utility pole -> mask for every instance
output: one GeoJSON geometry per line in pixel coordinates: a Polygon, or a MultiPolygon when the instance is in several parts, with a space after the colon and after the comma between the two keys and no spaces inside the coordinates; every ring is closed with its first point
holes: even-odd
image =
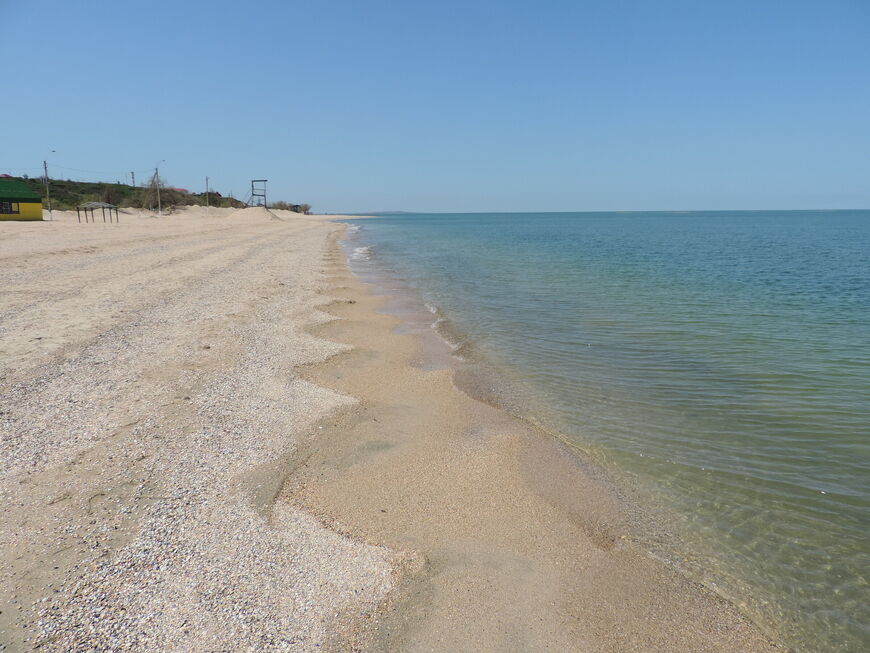
{"type": "Polygon", "coordinates": [[[50,197],[50,187],[48,174],[47,167],[47,161],[44,160],[44,180],[46,192],[46,197],[47,201],[50,220],[53,220],[53,216],[50,197]]]}
{"type": "Polygon", "coordinates": [[[135,172],[133,171],[131,171],[131,186],[135,187],[135,172]]]}
{"type": "Polygon", "coordinates": [[[162,208],[160,194],[160,186],[159,171],[159,167],[155,167],[155,180],[157,196],[158,204],[158,215],[162,217],[162,208]]]}
{"type": "Polygon", "coordinates": [[[205,186],[206,202],[207,214],[209,211],[209,180],[208,176],[206,176],[205,181],[205,186]]]}

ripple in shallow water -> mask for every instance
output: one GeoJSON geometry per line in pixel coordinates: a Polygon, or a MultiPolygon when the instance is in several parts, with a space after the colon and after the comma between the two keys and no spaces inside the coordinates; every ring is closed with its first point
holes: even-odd
{"type": "Polygon", "coordinates": [[[870,545],[865,537],[870,520],[870,349],[870,264],[870,211],[832,212],[409,215],[368,220],[358,236],[376,248],[375,264],[386,265],[419,289],[430,304],[443,311],[491,362],[508,368],[535,392],[531,407],[542,421],[577,439],[630,481],[651,511],[665,510],[675,534],[661,552],[731,596],[800,651],[862,651],[870,647],[866,594],[870,545]]]}

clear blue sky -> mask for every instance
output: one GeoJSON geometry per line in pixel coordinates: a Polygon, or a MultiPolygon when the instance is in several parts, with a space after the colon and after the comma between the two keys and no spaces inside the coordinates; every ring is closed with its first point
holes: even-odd
{"type": "Polygon", "coordinates": [[[377,0],[76,2],[0,0],[5,99],[0,104],[0,172],[36,174],[45,157],[54,176],[96,180],[117,180],[133,169],[141,180],[157,161],[170,184],[201,191],[207,174],[217,190],[244,195],[252,177],[270,178],[270,198],[309,203],[321,211],[417,210],[426,211],[719,209],[744,208],[870,208],[870,0],[572,1],[377,0]]]}

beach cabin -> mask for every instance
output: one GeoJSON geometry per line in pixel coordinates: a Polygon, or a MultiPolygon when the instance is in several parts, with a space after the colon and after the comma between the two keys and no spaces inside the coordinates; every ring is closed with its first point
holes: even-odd
{"type": "Polygon", "coordinates": [[[29,188],[25,183],[16,179],[0,178],[0,220],[43,220],[42,199],[40,195],[29,188]]]}

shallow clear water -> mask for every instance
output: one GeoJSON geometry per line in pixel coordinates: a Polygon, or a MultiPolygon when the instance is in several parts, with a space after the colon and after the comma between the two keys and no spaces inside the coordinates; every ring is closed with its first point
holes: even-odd
{"type": "Polygon", "coordinates": [[[870,493],[870,211],[773,212],[489,214],[435,214],[388,216],[355,222],[375,261],[416,287],[428,302],[438,306],[494,365],[507,367],[531,392],[537,419],[563,432],[629,481],[650,510],[668,514],[666,543],[659,552],[724,593],[798,651],[862,651],[870,649],[868,586],[870,493]]]}

